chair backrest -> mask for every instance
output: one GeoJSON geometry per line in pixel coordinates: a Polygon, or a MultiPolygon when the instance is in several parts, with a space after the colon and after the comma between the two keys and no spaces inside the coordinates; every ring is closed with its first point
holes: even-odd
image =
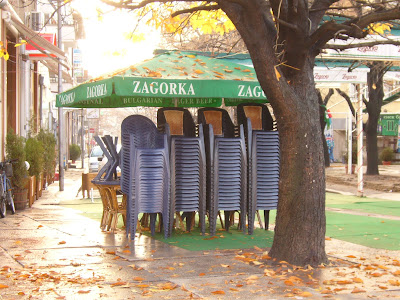
{"type": "Polygon", "coordinates": [[[222,125],[222,112],[220,111],[213,111],[209,110],[211,111],[204,111],[203,113],[207,124],[211,124],[213,129],[214,135],[221,135],[223,134],[222,125]]]}
{"type": "Polygon", "coordinates": [[[243,123],[246,128],[247,122],[248,117],[251,121],[251,125],[253,130],[273,131],[274,127],[274,122],[272,117],[268,109],[265,105],[257,103],[242,103],[237,106],[237,120],[239,125],[243,123]]]}
{"type": "Polygon", "coordinates": [[[129,181],[131,177],[130,162],[130,153],[135,150],[131,148],[131,135],[132,133],[133,144],[136,148],[158,148],[164,146],[164,135],[159,133],[155,125],[151,120],[144,116],[138,115],[131,115],[124,119],[121,125],[121,143],[122,145],[120,158],[121,168],[121,189],[126,195],[129,190],[129,181]]]}
{"type": "Polygon", "coordinates": [[[222,135],[225,137],[235,137],[235,128],[233,123],[227,111],[223,109],[217,108],[202,108],[198,110],[198,123],[205,125],[212,125],[213,131],[215,136],[222,135]]]}
{"type": "Polygon", "coordinates": [[[166,107],[158,109],[157,114],[157,126],[161,132],[165,133],[165,124],[169,124],[170,134],[173,135],[178,135],[182,136],[195,137],[195,131],[196,127],[191,114],[188,109],[177,107],[166,107]]]}

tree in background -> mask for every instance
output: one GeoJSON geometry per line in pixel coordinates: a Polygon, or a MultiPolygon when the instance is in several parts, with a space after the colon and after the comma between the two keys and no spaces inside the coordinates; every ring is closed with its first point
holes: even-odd
{"type": "Polygon", "coordinates": [[[255,0],[175,1],[153,0],[139,1],[125,0],[119,1],[101,0],[117,8],[151,12],[155,14],[160,10],[169,15],[168,21],[176,17],[183,19],[192,18],[205,11],[223,11],[238,30],[248,50],[254,65],[258,80],[273,108],[280,134],[281,152],[281,173],[279,193],[279,201],[274,241],[269,254],[276,259],[299,265],[317,265],[327,262],[325,250],[325,231],[326,227],[325,208],[325,171],[321,132],[319,105],[313,74],[315,58],[333,38],[343,40],[355,38],[362,39],[368,35],[371,24],[400,18],[400,5],[398,1],[387,1],[380,3],[366,1],[308,0],[293,1],[287,0],[255,0]],[[355,15],[355,10],[362,12],[355,15]]]}

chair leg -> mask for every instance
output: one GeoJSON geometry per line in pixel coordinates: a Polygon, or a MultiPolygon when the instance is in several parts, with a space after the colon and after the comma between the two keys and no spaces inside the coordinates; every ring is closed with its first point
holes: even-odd
{"type": "Polygon", "coordinates": [[[265,227],[265,230],[269,230],[269,222],[270,210],[264,210],[265,227]]]}
{"type": "Polygon", "coordinates": [[[156,223],[157,213],[150,213],[150,223],[151,235],[154,236],[155,234],[156,223]]]}
{"type": "Polygon", "coordinates": [[[191,231],[192,223],[193,219],[194,221],[193,214],[192,212],[186,212],[186,231],[189,232],[191,231]]]}
{"type": "Polygon", "coordinates": [[[162,214],[160,213],[158,213],[159,221],[158,228],[158,232],[162,233],[161,232],[163,227],[163,221],[162,214]]]}
{"type": "Polygon", "coordinates": [[[259,224],[261,229],[263,229],[264,228],[260,215],[258,210],[257,209],[256,213],[259,224]]]}
{"type": "Polygon", "coordinates": [[[224,224],[220,211],[218,211],[218,215],[220,220],[221,226],[223,228],[225,228],[224,224]]]}
{"type": "Polygon", "coordinates": [[[182,231],[186,230],[184,228],[184,224],[181,216],[179,212],[176,212],[176,216],[178,221],[179,221],[179,225],[182,231]]]}
{"type": "Polygon", "coordinates": [[[229,231],[230,223],[230,217],[231,211],[224,211],[225,226],[225,230],[228,231],[229,231]]]}

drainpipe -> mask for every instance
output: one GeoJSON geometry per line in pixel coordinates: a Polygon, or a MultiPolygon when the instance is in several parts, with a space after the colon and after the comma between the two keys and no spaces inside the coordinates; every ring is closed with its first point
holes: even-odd
{"type": "MultiPolygon", "coordinates": [[[[65,150],[65,145],[64,130],[65,132],[64,123],[64,117],[63,108],[59,106],[58,111],[59,133],[59,191],[64,191],[64,168],[66,163],[65,150]]],[[[61,5],[61,0],[57,0],[57,7],[58,39],[57,44],[60,49],[62,49],[62,28],[61,5]]],[[[59,57],[58,72],[58,93],[62,93],[62,69],[61,60],[59,57]]]]}
{"type": "Polygon", "coordinates": [[[40,128],[42,128],[43,122],[43,91],[44,81],[44,77],[43,75],[39,75],[39,112],[40,128]]]}

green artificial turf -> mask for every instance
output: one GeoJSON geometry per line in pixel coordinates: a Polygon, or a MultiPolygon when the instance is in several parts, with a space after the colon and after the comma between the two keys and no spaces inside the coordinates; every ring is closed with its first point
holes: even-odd
{"type": "Polygon", "coordinates": [[[375,248],[391,250],[400,250],[400,221],[390,220],[386,219],[340,213],[332,212],[326,212],[327,219],[326,236],[337,239],[365,246],[375,248]]]}
{"type": "MultiPolygon", "coordinates": [[[[400,221],[379,218],[327,211],[327,231],[326,235],[333,238],[358,244],[374,248],[378,248],[392,250],[400,250],[400,221]]],[[[189,250],[201,250],[203,251],[215,249],[238,249],[251,248],[255,246],[262,248],[271,246],[273,239],[273,231],[267,231],[260,229],[255,229],[254,234],[250,236],[238,231],[236,225],[232,226],[229,232],[221,231],[221,227],[218,219],[217,226],[217,234],[215,238],[208,235],[202,236],[198,228],[193,229],[192,232],[184,232],[178,228],[173,232],[172,237],[165,240],[162,233],[157,233],[153,238],[172,245],[189,250]]],[[[346,196],[338,194],[327,193],[326,200],[326,207],[338,208],[366,213],[373,213],[394,216],[400,216],[400,202],[369,198],[361,198],[354,196],[346,196]]],[[[100,221],[102,214],[102,204],[100,198],[95,198],[93,203],[88,199],[66,201],[59,204],[81,211],[84,216],[100,221]]],[[[272,210],[270,214],[270,225],[275,222],[276,214],[276,210],[272,210]]],[[[123,225],[122,218],[119,218],[118,227],[122,228],[123,225]]],[[[150,231],[142,231],[143,234],[150,236],[150,231]]],[[[262,219],[264,214],[260,214],[262,219]]],[[[208,223],[206,227],[208,231],[208,223]]]]}
{"type": "MultiPolygon", "coordinates": [[[[228,232],[221,230],[220,224],[217,226],[219,229],[214,237],[209,235],[207,232],[204,237],[201,233],[198,227],[194,228],[191,232],[184,232],[179,229],[175,229],[171,237],[165,240],[163,233],[156,233],[153,238],[166,243],[172,245],[191,251],[197,251],[233,249],[246,249],[255,247],[263,248],[272,246],[273,238],[273,231],[266,231],[262,229],[256,228],[253,235],[244,234],[243,232],[238,230],[236,225],[230,228],[228,232]]],[[[150,232],[142,232],[146,235],[150,236],[150,232]]]]}
{"type": "Polygon", "coordinates": [[[354,196],[340,195],[342,194],[326,193],[326,206],[328,207],[344,209],[348,210],[352,210],[365,213],[370,213],[386,215],[395,216],[400,216],[400,201],[392,201],[380,199],[372,198],[362,198],[354,196]]]}

